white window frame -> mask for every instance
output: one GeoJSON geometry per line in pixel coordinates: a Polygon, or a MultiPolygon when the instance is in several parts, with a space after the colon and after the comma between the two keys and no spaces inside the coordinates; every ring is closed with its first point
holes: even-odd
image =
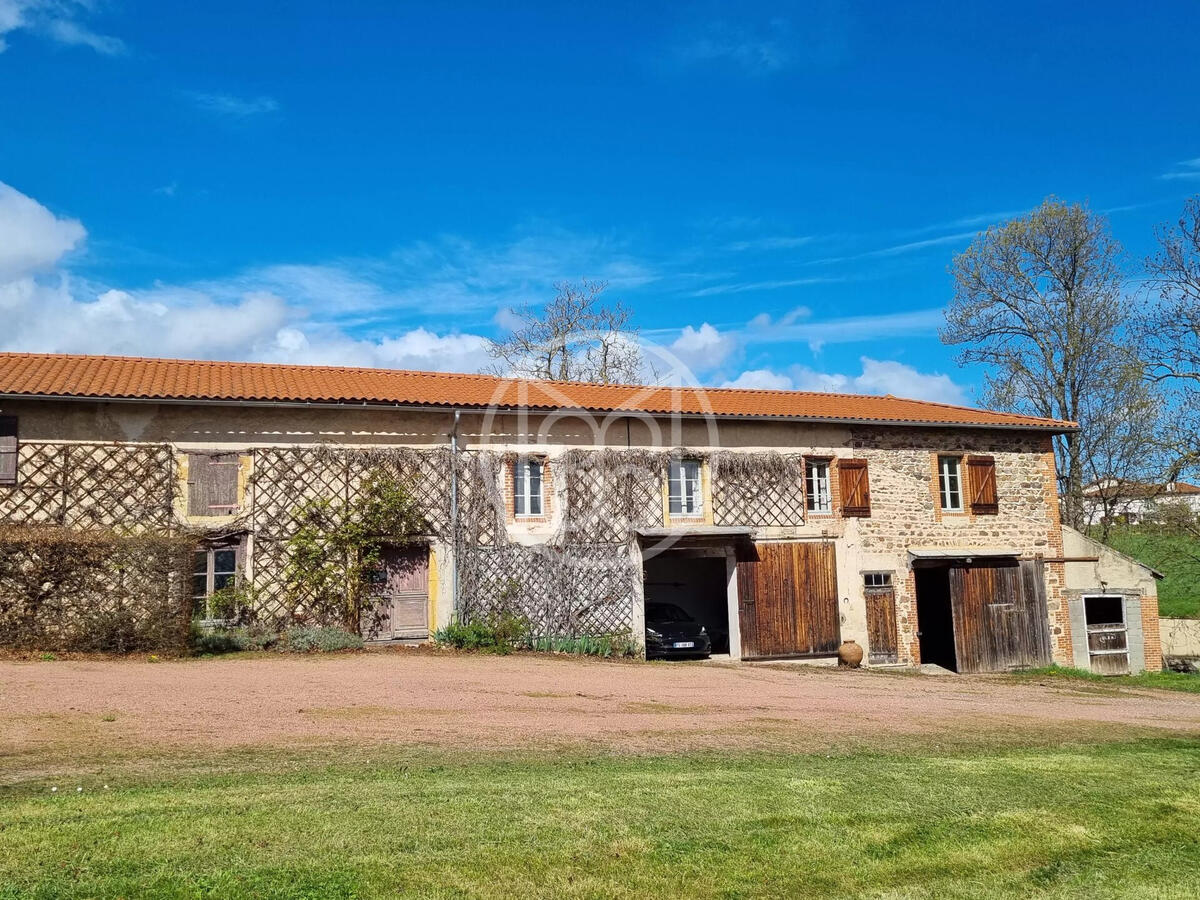
{"type": "Polygon", "coordinates": [[[956,513],[965,511],[963,493],[962,466],[962,457],[950,455],[938,455],[938,482],[940,507],[943,511],[956,513]]]}
{"type": "Polygon", "coordinates": [[[805,485],[806,509],[809,513],[818,514],[829,514],[833,513],[830,477],[830,460],[826,459],[805,460],[805,485]]]}
{"type": "Polygon", "coordinates": [[[518,518],[536,518],[544,515],[544,464],[541,459],[526,457],[514,461],[513,478],[514,514],[518,518]]]}
{"type": "Polygon", "coordinates": [[[704,507],[702,461],[694,458],[671,459],[668,482],[668,511],[672,517],[697,517],[703,515],[704,507]]]}
{"type": "Polygon", "coordinates": [[[196,548],[193,558],[203,555],[205,559],[204,572],[199,571],[193,564],[193,610],[203,609],[203,615],[195,617],[207,621],[215,620],[211,602],[212,596],[217,592],[216,581],[218,576],[233,576],[225,587],[237,588],[241,582],[241,542],[201,545],[196,548]],[[233,552],[233,569],[218,571],[216,565],[216,555],[222,552],[233,552]],[[206,578],[204,593],[195,592],[194,578],[202,575],[206,578]]]}

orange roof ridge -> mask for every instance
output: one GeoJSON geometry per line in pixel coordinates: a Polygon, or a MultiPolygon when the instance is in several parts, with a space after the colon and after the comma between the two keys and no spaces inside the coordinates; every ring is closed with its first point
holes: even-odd
{"type": "Polygon", "coordinates": [[[1074,424],[1053,419],[986,410],[931,401],[843,393],[752,388],[669,385],[615,385],[516,378],[479,373],[456,373],[365,367],[14,352],[0,354],[0,395],[132,400],[294,403],[372,403],[400,406],[599,411],[835,422],[1023,428],[1057,431],[1073,429],[1074,424]]]}

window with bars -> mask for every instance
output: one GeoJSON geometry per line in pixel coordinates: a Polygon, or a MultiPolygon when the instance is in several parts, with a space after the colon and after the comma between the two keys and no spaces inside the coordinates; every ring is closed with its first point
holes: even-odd
{"type": "Polygon", "coordinates": [[[938,471],[940,504],[942,511],[961,512],[963,508],[961,477],[961,460],[955,456],[941,456],[938,460],[938,471]]]}
{"type": "Polygon", "coordinates": [[[194,554],[192,590],[193,604],[193,617],[199,619],[221,619],[229,604],[222,604],[214,595],[237,586],[240,554],[240,543],[226,543],[217,545],[206,545],[198,547],[194,554]]]}
{"type": "Polygon", "coordinates": [[[806,508],[811,513],[823,514],[832,512],[832,504],[829,475],[829,460],[807,460],[805,464],[806,508]]]}
{"type": "Polygon", "coordinates": [[[18,421],[16,416],[0,416],[0,485],[15,485],[17,481],[18,459],[18,421]]]}
{"type": "Polygon", "coordinates": [[[525,458],[514,461],[513,480],[514,512],[517,517],[534,517],[543,515],[543,464],[541,460],[525,458]]]}
{"type": "Polygon", "coordinates": [[[668,485],[668,505],[670,516],[697,516],[703,513],[702,465],[699,459],[677,459],[670,462],[668,485]]]}
{"type": "Polygon", "coordinates": [[[892,588],[892,572],[868,572],[863,574],[865,588],[883,589],[892,588]]]}

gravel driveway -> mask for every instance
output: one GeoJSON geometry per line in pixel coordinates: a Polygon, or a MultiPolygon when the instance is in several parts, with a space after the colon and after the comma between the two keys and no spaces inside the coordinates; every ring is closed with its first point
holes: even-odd
{"type": "Polygon", "coordinates": [[[305,657],[275,655],[153,662],[141,660],[0,661],[0,755],[17,756],[118,752],[189,747],[292,746],[352,741],[358,744],[444,745],[471,749],[605,747],[634,751],[718,748],[809,749],[922,738],[939,743],[1090,739],[1150,734],[1200,734],[1200,696],[1156,691],[1015,681],[1000,677],[938,677],[802,667],[621,662],[528,656],[478,656],[419,650],[305,657]]]}

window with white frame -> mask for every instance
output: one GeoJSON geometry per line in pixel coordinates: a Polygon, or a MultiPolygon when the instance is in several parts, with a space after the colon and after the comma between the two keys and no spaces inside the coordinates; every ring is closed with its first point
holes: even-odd
{"type": "Polygon", "coordinates": [[[963,510],[963,504],[961,478],[961,461],[959,457],[953,456],[940,456],[938,462],[938,468],[940,503],[941,509],[947,511],[958,512],[963,510]]]}
{"type": "Polygon", "coordinates": [[[697,459],[679,459],[671,461],[669,473],[669,513],[674,516],[697,516],[703,513],[703,494],[701,468],[701,462],[697,459]]]}
{"type": "Polygon", "coordinates": [[[513,482],[514,512],[517,517],[534,517],[543,515],[543,462],[537,459],[525,458],[517,460],[514,464],[513,482]]]}
{"type": "Polygon", "coordinates": [[[193,581],[192,591],[193,601],[193,617],[200,619],[224,618],[223,611],[228,603],[222,603],[218,594],[235,589],[237,582],[239,546],[236,542],[217,545],[198,546],[194,554],[193,581]]]}
{"type": "Polygon", "coordinates": [[[869,589],[887,589],[893,587],[892,577],[892,573],[888,572],[868,572],[863,574],[864,582],[864,586],[869,589]]]}
{"type": "Polygon", "coordinates": [[[805,464],[806,496],[806,507],[809,512],[821,514],[832,512],[832,504],[830,488],[830,465],[828,460],[807,460],[805,464]]]}

